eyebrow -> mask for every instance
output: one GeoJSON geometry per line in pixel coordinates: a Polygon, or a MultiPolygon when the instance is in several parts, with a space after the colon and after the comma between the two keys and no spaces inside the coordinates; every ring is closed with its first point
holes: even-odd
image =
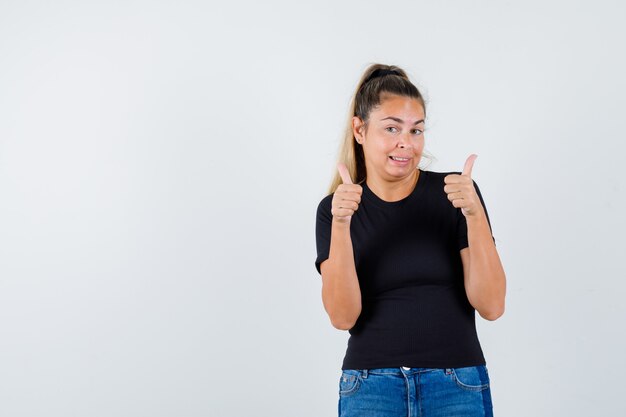
{"type": "MultiPolygon", "coordinates": [[[[380,120],[383,121],[389,119],[393,120],[399,123],[403,124],[404,122],[403,120],[395,117],[390,116],[380,120]]],[[[422,119],[415,122],[414,125],[416,125],[423,122],[425,121],[422,119]]]]}

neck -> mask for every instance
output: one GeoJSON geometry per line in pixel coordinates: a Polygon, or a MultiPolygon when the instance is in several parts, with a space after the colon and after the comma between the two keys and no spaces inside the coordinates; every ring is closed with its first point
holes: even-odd
{"type": "Polygon", "coordinates": [[[401,200],[407,197],[414,189],[420,174],[419,169],[415,169],[415,172],[411,175],[398,181],[387,181],[379,177],[372,178],[369,175],[366,182],[371,191],[384,201],[392,202],[401,200]]]}

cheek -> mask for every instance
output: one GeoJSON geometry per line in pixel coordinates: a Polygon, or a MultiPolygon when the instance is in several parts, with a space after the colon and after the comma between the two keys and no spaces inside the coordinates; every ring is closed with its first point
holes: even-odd
{"type": "Polygon", "coordinates": [[[424,138],[420,139],[416,145],[415,149],[421,152],[424,148],[425,144],[424,138]]]}
{"type": "Polygon", "coordinates": [[[372,150],[377,153],[384,157],[388,154],[393,151],[393,145],[388,141],[383,140],[379,140],[372,146],[372,150]]]}

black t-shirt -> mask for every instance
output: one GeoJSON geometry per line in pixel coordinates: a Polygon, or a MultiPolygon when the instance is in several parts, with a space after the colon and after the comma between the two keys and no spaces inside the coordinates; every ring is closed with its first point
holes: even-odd
{"type": "MultiPolygon", "coordinates": [[[[372,192],[364,181],[361,202],[351,221],[350,230],[357,274],[362,296],[362,311],[350,334],[342,369],[366,369],[403,366],[440,368],[473,366],[486,364],[475,328],[475,310],[468,301],[465,291],[460,250],[468,246],[466,220],[460,209],[453,206],[444,190],[444,176],[458,172],[444,173],[420,170],[417,183],[411,194],[402,200],[391,202],[384,201],[372,192]]],[[[332,216],[331,211],[332,194],[322,199],[317,208],[316,231],[317,258],[314,264],[321,275],[320,265],[329,255],[332,216]]],[[[475,180],[475,188],[486,213],[487,209],[475,180]]]]}

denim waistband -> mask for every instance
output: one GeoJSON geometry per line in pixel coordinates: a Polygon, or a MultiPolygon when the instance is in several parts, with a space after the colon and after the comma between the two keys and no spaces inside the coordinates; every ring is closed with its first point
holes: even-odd
{"type": "Polygon", "coordinates": [[[389,368],[383,368],[361,369],[349,369],[343,370],[344,373],[351,374],[359,375],[365,379],[369,374],[380,375],[395,375],[400,376],[407,375],[411,375],[419,373],[437,371],[444,371],[447,373],[451,373],[451,368],[434,368],[412,367],[407,369],[407,367],[393,367],[389,368]]]}

